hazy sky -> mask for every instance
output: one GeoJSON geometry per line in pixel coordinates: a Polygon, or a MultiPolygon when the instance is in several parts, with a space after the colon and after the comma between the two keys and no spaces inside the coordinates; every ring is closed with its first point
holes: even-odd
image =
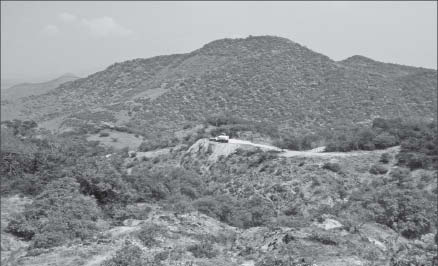
{"type": "Polygon", "coordinates": [[[234,38],[252,35],[274,35],[288,38],[313,50],[324,54],[335,60],[341,60],[353,55],[360,54],[380,61],[432,68],[437,69],[437,2],[282,2],[100,2],[7,2],[1,1],[1,71],[2,79],[25,78],[23,79],[50,78],[69,72],[83,76],[102,69],[113,63],[135,58],[146,58],[158,55],[190,52],[213,40],[229,37],[234,38]]]}

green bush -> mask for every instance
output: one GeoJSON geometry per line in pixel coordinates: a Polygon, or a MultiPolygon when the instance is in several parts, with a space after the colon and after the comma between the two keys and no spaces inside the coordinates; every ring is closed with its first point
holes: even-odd
{"type": "Polygon", "coordinates": [[[21,215],[18,215],[14,217],[13,218],[8,224],[5,231],[23,239],[23,240],[27,241],[31,240],[34,236],[37,230],[32,224],[27,221],[25,217],[21,215]]]}
{"type": "Polygon", "coordinates": [[[6,126],[8,128],[12,129],[14,135],[28,136],[34,133],[36,128],[38,127],[37,123],[35,121],[31,120],[26,120],[24,121],[15,119],[11,121],[10,120],[4,121],[1,122],[1,124],[6,126]]]}
{"type": "Polygon", "coordinates": [[[309,237],[310,240],[316,241],[321,243],[325,245],[338,245],[339,241],[335,236],[335,235],[328,232],[313,232],[309,237]]]}
{"type": "Polygon", "coordinates": [[[219,127],[223,125],[239,124],[243,124],[248,122],[244,120],[233,115],[229,113],[222,113],[224,114],[219,114],[215,115],[207,116],[205,120],[206,124],[209,124],[214,126],[219,127]]]}
{"type": "Polygon", "coordinates": [[[225,195],[221,195],[213,197],[209,196],[197,200],[193,202],[194,208],[207,215],[233,226],[243,228],[247,228],[265,225],[269,224],[271,218],[275,216],[275,212],[270,203],[260,197],[256,196],[249,197],[248,199],[242,199],[238,200],[232,197],[225,195]]]}
{"type": "Polygon", "coordinates": [[[109,133],[107,132],[101,132],[99,135],[99,137],[108,137],[109,135],[109,133]]]}
{"type": "Polygon", "coordinates": [[[410,181],[410,173],[409,169],[399,167],[392,169],[390,173],[388,174],[391,176],[392,180],[396,182],[398,186],[402,187],[407,185],[406,184],[410,181]]]}
{"type": "Polygon", "coordinates": [[[221,216],[221,212],[219,202],[217,202],[215,198],[211,197],[204,197],[206,198],[201,198],[193,202],[193,205],[196,210],[209,216],[217,219],[221,216]]]}
{"type": "Polygon", "coordinates": [[[10,232],[18,236],[33,240],[32,248],[48,248],[62,244],[69,240],[77,238],[84,239],[90,238],[98,231],[97,220],[101,216],[101,212],[94,199],[80,194],[79,189],[79,185],[73,178],[62,178],[49,183],[45,189],[36,197],[32,203],[26,207],[21,217],[11,221],[7,229],[10,232]]]}
{"type": "Polygon", "coordinates": [[[391,154],[387,153],[383,153],[380,158],[379,162],[386,164],[390,162],[392,158],[391,154]]]}
{"type": "Polygon", "coordinates": [[[33,237],[33,241],[32,248],[37,249],[43,249],[58,246],[62,244],[66,241],[64,232],[60,231],[46,231],[48,232],[38,233],[33,237]]]}
{"type": "Polygon", "coordinates": [[[148,206],[139,206],[135,204],[133,205],[129,205],[127,206],[119,204],[115,204],[111,206],[112,208],[112,213],[111,217],[115,223],[121,225],[124,220],[128,219],[132,219],[143,220],[147,219],[151,210],[152,209],[148,206]]]}
{"type": "Polygon", "coordinates": [[[432,165],[432,163],[427,155],[419,153],[407,152],[400,152],[397,156],[398,161],[398,165],[403,165],[409,167],[411,170],[428,168],[428,166],[432,165]]]}
{"type": "Polygon", "coordinates": [[[178,139],[174,138],[170,139],[171,138],[156,138],[154,139],[150,139],[143,141],[139,147],[139,151],[145,152],[169,147],[174,146],[178,143],[178,139]]]}
{"type": "Polygon", "coordinates": [[[378,175],[384,174],[388,172],[388,169],[384,166],[380,164],[376,164],[372,165],[369,171],[371,174],[378,175]]]}
{"type": "Polygon", "coordinates": [[[358,150],[359,148],[358,142],[355,136],[356,134],[352,132],[344,132],[346,131],[342,132],[335,133],[336,135],[331,139],[327,141],[325,151],[328,152],[336,152],[334,151],[346,152],[354,150],[358,150]]]}
{"type": "Polygon", "coordinates": [[[145,201],[152,200],[160,201],[165,200],[177,194],[181,195],[185,195],[193,199],[200,196],[203,191],[204,184],[198,174],[189,170],[186,170],[181,167],[168,167],[164,168],[159,168],[151,170],[145,170],[138,174],[130,176],[125,179],[136,192],[137,200],[145,201]]]}
{"type": "Polygon", "coordinates": [[[83,161],[77,165],[71,175],[74,175],[80,185],[80,189],[83,194],[93,196],[101,206],[107,205],[105,208],[112,204],[123,204],[125,205],[132,202],[136,199],[136,194],[133,190],[128,182],[126,182],[122,168],[123,159],[127,154],[127,152],[120,152],[119,154],[115,154],[108,159],[104,158],[99,158],[83,161]]]}
{"type": "Polygon", "coordinates": [[[367,128],[353,129],[336,132],[334,138],[326,142],[326,152],[336,151],[367,150],[382,149],[397,145],[401,146],[400,152],[397,156],[398,165],[406,166],[412,169],[416,169],[420,168],[425,169],[438,169],[438,157],[437,132],[436,120],[432,122],[418,121],[403,121],[400,119],[390,119],[376,118],[373,122],[373,128],[367,128]]]}
{"type": "Polygon", "coordinates": [[[387,132],[382,132],[382,133],[376,136],[373,140],[374,146],[375,144],[376,149],[384,149],[390,147],[395,146],[399,144],[399,141],[396,136],[391,135],[387,132]]]}
{"type": "Polygon", "coordinates": [[[262,258],[262,259],[258,260],[255,266],[310,266],[315,264],[306,263],[304,259],[294,259],[288,254],[286,255],[267,255],[262,258]]]}
{"type": "Polygon", "coordinates": [[[357,134],[357,140],[358,148],[362,150],[373,150],[376,148],[374,144],[374,141],[375,133],[372,129],[366,128],[362,128],[364,129],[359,130],[357,134]]]}
{"type": "Polygon", "coordinates": [[[161,226],[154,224],[148,224],[150,223],[143,225],[141,229],[138,233],[136,233],[137,236],[143,244],[144,245],[148,247],[152,247],[158,245],[159,243],[156,239],[157,237],[166,233],[165,228],[161,226]]]}
{"type": "MultiPolygon", "coordinates": [[[[2,142],[0,173],[2,177],[1,192],[3,194],[21,193],[28,195],[35,196],[43,190],[45,185],[61,176],[65,176],[65,173],[78,168],[81,161],[85,161],[90,158],[109,153],[105,148],[99,146],[95,143],[86,141],[81,137],[76,136],[66,137],[53,136],[49,133],[44,133],[42,139],[32,137],[24,139],[17,138],[2,128],[1,138],[2,142]],[[15,146],[12,150],[7,149],[9,145],[15,146]]],[[[84,169],[78,169],[78,173],[84,169]]]]}
{"type": "Polygon", "coordinates": [[[186,250],[192,253],[194,257],[199,258],[208,258],[210,259],[216,257],[218,254],[218,252],[213,246],[210,242],[205,241],[201,241],[201,243],[196,244],[188,246],[186,250]]]}
{"type": "Polygon", "coordinates": [[[326,162],[325,164],[324,162],[323,168],[331,171],[337,173],[341,172],[341,167],[339,163],[335,162],[326,162]]]}
{"type": "Polygon", "coordinates": [[[272,123],[261,121],[254,121],[246,120],[229,113],[216,114],[218,115],[207,116],[205,123],[207,125],[211,125],[217,127],[210,132],[211,136],[215,136],[223,132],[227,134],[231,137],[237,137],[239,132],[249,132],[258,133],[264,136],[275,138],[279,138],[279,132],[278,128],[272,123]]]}
{"type": "MultiPolygon", "coordinates": [[[[361,207],[367,214],[368,219],[370,218],[399,232],[405,237],[410,239],[419,238],[424,234],[430,233],[432,226],[432,221],[436,220],[436,199],[431,198],[421,190],[416,188],[411,178],[409,178],[409,170],[397,168],[389,172],[392,179],[387,182],[379,184],[375,186],[369,184],[364,187],[359,189],[360,194],[355,194],[350,197],[350,202],[359,202],[361,207]]],[[[356,210],[359,207],[354,205],[356,210]]]]}
{"type": "Polygon", "coordinates": [[[116,252],[115,256],[110,259],[103,262],[101,266],[136,266],[153,265],[145,259],[142,250],[137,246],[129,243],[124,245],[121,249],[116,252]]]}
{"type": "Polygon", "coordinates": [[[275,146],[283,149],[296,150],[301,150],[301,139],[298,137],[294,135],[290,134],[282,134],[279,139],[275,140],[273,144],[275,146]]]}
{"type": "Polygon", "coordinates": [[[430,232],[431,226],[430,218],[427,217],[421,196],[415,194],[411,192],[396,190],[391,190],[387,189],[380,193],[377,201],[380,207],[375,209],[377,222],[384,224],[400,232],[404,236],[408,238],[418,238],[422,235],[430,232]]]}

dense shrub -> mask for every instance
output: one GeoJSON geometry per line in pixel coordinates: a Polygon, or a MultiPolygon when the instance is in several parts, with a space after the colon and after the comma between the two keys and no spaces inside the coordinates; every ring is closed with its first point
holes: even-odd
{"type": "Polygon", "coordinates": [[[257,196],[249,197],[251,198],[237,200],[229,196],[222,195],[220,196],[200,198],[193,203],[194,207],[199,211],[207,215],[233,226],[243,228],[247,228],[265,225],[269,224],[271,218],[275,216],[275,212],[269,202],[257,196]]]}
{"type": "Polygon", "coordinates": [[[193,202],[193,206],[194,206],[196,210],[209,216],[214,218],[219,219],[222,215],[220,208],[219,202],[216,201],[215,198],[211,197],[206,197],[197,200],[193,202]]]}
{"type": "Polygon", "coordinates": [[[205,118],[205,122],[213,126],[219,127],[223,125],[239,124],[243,124],[248,122],[247,121],[233,115],[229,113],[224,113],[220,114],[208,116],[205,118]]]}
{"type": "Polygon", "coordinates": [[[43,249],[58,246],[66,242],[66,237],[63,231],[59,230],[60,231],[49,231],[41,233],[37,233],[33,238],[32,248],[37,249],[43,249]]]}
{"type": "Polygon", "coordinates": [[[337,151],[346,152],[359,149],[358,143],[354,133],[350,132],[343,132],[330,139],[326,144],[325,152],[332,152],[337,151]]]}
{"type": "Polygon", "coordinates": [[[399,119],[391,119],[387,120],[382,118],[376,118],[373,122],[372,128],[364,128],[345,130],[337,133],[336,137],[326,143],[326,151],[330,152],[335,151],[367,150],[382,149],[397,145],[401,146],[400,152],[397,157],[398,164],[414,169],[422,168],[426,169],[431,168],[438,168],[438,162],[437,127],[436,122],[414,121],[403,121],[399,119]]]}
{"type": "Polygon", "coordinates": [[[270,151],[264,151],[260,149],[258,149],[257,152],[252,155],[248,158],[248,166],[251,167],[256,167],[262,164],[263,162],[271,160],[277,158],[276,154],[274,152],[270,151]]]}
{"type": "Polygon", "coordinates": [[[373,142],[375,146],[376,149],[384,149],[390,147],[395,146],[399,144],[399,141],[396,136],[392,135],[391,135],[387,132],[383,132],[375,137],[374,136],[373,142]]]}
{"type": "Polygon", "coordinates": [[[401,127],[402,121],[401,119],[386,119],[382,118],[378,117],[380,118],[375,118],[372,123],[372,128],[378,130],[386,131],[390,131],[392,129],[396,130],[397,129],[401,127]]]}
{"type": "Polygon", "coordinates": [[[384,174],[388,172],[388,169],[384,166],[380,164],[376,164],[372,165],[369,171],[371,174],[378,175],[384,174]]]}
{"type": "Polygon", "coordinates": [[[316,241],[321,243],[325,245],[338,245],[339,240],[337,239],[336,239],[335,235],[329,232],[313,232],[309,237],[310,240],[316,241]]]}
{"type": "Polygon", "coordinates": [[[155,139],[150,139],[143,141],[139,147],[139,151],[145,152],[158,149],[165,148],[169,147],[174,146],[178,143],[178,139],[176,138],[153,138],[155,139]]]}
{"type": "Polygon", "coordinates": [[[124,220],[128,219],[132,219],[143,220],[147,219],[151,210],[152,209],[148,206],[140,205],[135,204],[126,206],[121,204],[114,204],[111,211],[112,215],[111,215],[113,220],[115,223],[121,225],[124,220]]]}
{"type": "Polygon", "coordinates": [[[390,162],[392,158],[391,154],[387,153],[383,153],[380,158],[379,162],[386,164],[390,162]]]}
{"type": "Polygon", "coordinates": [[[331,171],[337,173],[341,172],[341,167],[339,163],[337,162],[326,162],[325,164],[324,162],[323,168],[331,171]]]}
{"type": "Polygon", "coordinates": [[[262,259],[258,260],[255,266],[310,266],[315,264],[308,263],[303,259],[294,258],[289,254],[281,256],[282,255],[267,255],[262,258],[262,259]]]}
{"type": "Polygon", "coordinates": [[[100,205],[119,204],[126,204],[134,201],[136,194],[125,180],[124,175],[119,167],[122,160],[120,156],[115,155],[109,160],[98,160],[84,161],[75,168],[71,174],[74,175],[80,184],[81,192],[87,195],[92,195],[100,205]]]}
{"type": "Polygon", "coordinates": [[[147,224],[143,225],[140,231],[136,234],[143,244],[144,245],[148,247],[152,247],[158,244],[159,243],[156,238],[161,235],[165,234],[165,228],[161,226],[154,224],[147,224]]]}
{"type": "Polygon", "coordinates": [[[22,193],[26,195],[34,196],[42,191],[45,185],[54,180],[60,177],[65,176],[67,172],[79,167],[80,161],[84,161],[94,157],[109,153],[110,151],[98,146],[97,143],[85,141],[83,138],[77,136],[65,137],[54,136],[46,132],[42,138],[37,138],[31,137],[24,139],[18,138],[2,128],[2,145],[0,169],[0,174],[2,178],[1,189],[2,194],[22,193]]]}
{"type": "Polygon", "coordinates": [[[195,258],[208,258],[210,259],[216,257],[218,254],[218,252],[209,241],[202,241],[201,242],[187,247],[187,251],[191,252],[195,258]]]}
{"type": "Polygon", "coordinates": [[[438,142],[436,123],[425,124],[425,123],[420,124],[416,123],[412,124],[408,124],[403,127],[402,134],[401,150],[397,157],[398,163],[400,165],[408,166],[410,169],[425,168],[438,168],[438,149],[437,140],[438,142]]]}
{"type": "Polygon", "coordinates": [[[357,145],[359,149],[364,150],[373,150],[376,148],[374,143],[375,133],[372,129],[367,128],[363,128],[358,131],[356,136],[357,138],[357,145]]]}
{"type": "Polygon", "coordinates": [[[6,126],[8,128],[12,129],[14,135],[27,136],[28,136],[34,133],[36,128],[38,126],[36,122],[32,120],[26,120],[24,121],[15,119],[11,121],[10,120],[4,121],[1,122],[1,124],[6,126]]]}
{"type": "Polygon", "coordinates": [[[110,259],[103,262],[101,266],[134,266],[153,265],[144,258],[142,250],[137,246],[129,243],[124,245],[121,249],[116,252],[115,256],[110,259]]]}
{"type": "Polygon", "coordinates": [[[279,132],[278,127],[271,123],[256,121],[252,121],[243,119],[235,116],[229,113],[224,113],[206,117],[205,124],[210,125],[217,127],[210,132],[211,136],[215,136],[223,132],[227,134],[231,137],[237,137],[239,132],[245,132],[247,131],[260,134],[266,136],[273,138],[279,138],[279,132]]]}
{"type": "Polygon", "coordinates": [[[424,212],[425,210],[421,196],[413,194],[412,192],[405,192],[398,190],[384,190],[379,196],[377,201],[380,207],[375,209],[376,217],[377,222],[387,225],[394,229],[400,231],[402,235],[408,238],[417,238],[424,234],[429,232],[431,228],[431,221],[424,212]]]}
{"type": "Polygon", "coordinates": [[[311,149],[317,145],[321,141],[322,137],[316,134],[297,134],[287,133],[283,133],[279,135],[279,137],[274,139],[273,144],[273,145],[283,149],[298,150],[306,150],[311,149]]]}
{"type": "Polygon", "coordinates": [[[193,199],[199,197],[202,193],[204,184],[197,173],[178,167],[167,167],[165,168],[159,168],[151,170],[144,169],[143,171],[134,174],[125,178],[125,182],[129,183],[132,188],[136,191],[135,196],[137,201],[158,201],[165,200],[177,194],[180,195],[184,195],[189,198],[193,199]]]}
{"type": "Polygon", "coordinates": [[[31,240],[34,236],[36,231],[36,229],[31,223],[27,221],[25,216],[20,215],[18,215],[12,219],[8,224],[6,230],[6,232],[12,233],[14,235],[27,241],[31,240]]]}
{"type": "Polygon", "coordinates": [[[34,239],[32,247],[39,248],[48,248],[62,244],[71,239],[77,238],[84,239],[92,237],[97,231],[97,219],[101,216],[101,212],[94,199],[80,194],[79,189],[79,185],[73,178],[63,178],[52,182],[35,198],[31,205],[26,206],[25,210],[21,217],[11,221],[8,226],[7,230],[13,234],[26,239],[34,239]]]}
{"type": "Polygon", "coordinates": [[[278,140],[274,141],[273,145],[283,149],[296,150],[301,150],[301,140],[297,137],[291,134],[286,134],[288,135],[283,134],[278,140]]]}
{"type": "Polygon", "coordinates": [[[427,195],[417,188],[414,187],[406,169],[393,169],[390,174],[392,178],[389,182],[378,184],[377,186],[361,188],[361,193],[350,197],[351,202],[361,202],[361,206],[372,213],[370,217],[377,222],[386,225],[399,232],[404,236],[408,238],[418,238],[422,235],[430,232],[432,227],[432,221],[436,220],[436,204],[434,200],[430,200],[427,195]]]}

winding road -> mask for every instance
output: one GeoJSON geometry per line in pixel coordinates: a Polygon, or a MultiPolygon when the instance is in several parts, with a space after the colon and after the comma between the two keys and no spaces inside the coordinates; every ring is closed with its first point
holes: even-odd
{"type": "MultiPolygon", "coordinates": [[[[382,153],[387,151],[388,149],[384,150],[364,151],[339,152],[324,152],[325,146],[315,148],[311,150],[300,151],[283,149],[270,145],[263,144],[259,144],[244,140],[234,139],[229,139],[228,143],[233,144],[245,145],[249,145],[260,148],[264,150],[269,150],[281,152],[277,155],[285,157],[327,157],[325,158],[336,157],[359,156],[371,153],[377,153],[381,152],[382,153]]],[[[399,149],[399,146],[388,148],[391,149],[399,149]]]]}

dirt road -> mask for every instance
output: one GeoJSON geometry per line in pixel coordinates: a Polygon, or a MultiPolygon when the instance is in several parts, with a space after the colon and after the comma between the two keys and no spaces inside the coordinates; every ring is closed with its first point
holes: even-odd
{"type": "MultiPolygon", "coordinates": [[[[229,139],[229,143],[233,144],[248,145],[258,147],[264,150],[268,150],[279,151],[279,156],[288,157],[324,157],[328,158],[335,157],[360,156],[370,153],[377,153],[381,152],[382,153],[388,151],[386,150],[364,151],[340,152],[323,152],[325,147],[318,147],[311,150],[301,151],[290,150],[284,149],[283,150],[277,147],[269,145],[263,144],[258,144],[243,140],[235,139],[229,139]]],[[[389,150],[395,149],[399,149],[399,146],[389,148],[389,150]]]]}

